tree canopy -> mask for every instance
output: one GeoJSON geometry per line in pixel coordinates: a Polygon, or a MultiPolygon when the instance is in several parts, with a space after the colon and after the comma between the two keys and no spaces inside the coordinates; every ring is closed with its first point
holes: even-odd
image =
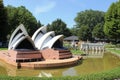
{"type": "Polygon", "coordinates": [[[98,23],[94,28],[92,32],[92,36],[96,38],[102,39],[105,38],[105,35],[103,31],[103,27],[104,23],[98,23]]]}
{"type": "Polygon", "coordinates": [[[8,19],[9,29],[11,32],[8,32],[11,34],[16,27],[20,24],[24,24],[24,25],[26,28],[29,34],[32,35],[35,31],[35,30],[41,26],[40,20],[38,23],[36,19],[32,14],[32,13],[23,6],[18,7],[14,7],[9,5],[6,7],[8,15],[8,19]]]}
{"type": "Polygon", "coordinates": [[[5,7],[4,9],[3,0],[0,0],[0,41],[5,41],[7,37],[8,31],[7,17],[7,13],[5,7]]]}
{"type": "MultiPolygon", "coordinates": [[[[69,29],[68,27],[67,29],[67,24],[63,21],[61,19],[57,19],[50,24],[47,25],[48,31],[55,31],[56,36],[57,35],[62,34],[66,37],[73,35],[75,35],[79,37],[79,39],[86,41],[88,40],[91,41],[95,39],[93,38],[97,38],[102,39],[106,37],[106,36],[110,38],[111,39],[120,40],[120,36],[119,38],[120,32],[120,0],[116,2],[111,4],[111,5],[107,11],[106,13],[102,11],[92,10],[91,9],[89,10],[82,11],[77,13],[77,15],[74,20],[75,20],[76,24],[73,28],[69,29]]],[[[12,33],[17,26],[21,24],[24,24],[27,30],[30,35],[31,36],[39,27],[43,26],[40,21],[37,21],[35,17],[34,17],[30,11],[23,6],[15,7],[9,5],[5,7],[4,8],[3,0],[0,0],[0,34],[0,41],[6,41],[7,39],[6,40],[7,35],[12,33]]]]}
{"type": "MultiPolygon", "coordinates": [[[[77,27],[79,29],[78,33],[82,33],[80,34],[79,35],[80,39],[84,39],[84,37],[87,37],[86,41],[87,40],[88,40],[92,41],[93,39],[93,37],[99,37],[95,35],[93,36],[92,32],[95,26],[97,27],[100,27],[95,25],[98,25],[96,24],[103,23],[104,23],[104,15],[105,13],[101,11],[91,10],[84,10],[86,11],[79,12],[75,18],[76,25],[76,29],[77,27]],[[88,30],[90,31],[85,30],[85,32],[81,32],[82,30],[80,30],[82,28],[83,29],[83,27],[90,29],[88,30]],[[86,35],[83,34],[85,33],[86,35]]],[[[102,25],[103,28],[103,24],[102,25]]]]}
{"type": "Polygon", "coordinates": [[[105,15],[105,19],[104,30],[105,34],[111,39],[115,39],[117,42],[117,39],[120,39],[119,35],[120,37],[120,1],[117,2],[114,3],[113,2],[107,11],[105,15]]]}
{"type": "Polygon", "coordinates": [[[67,26],[65,22],[64,22],[60,19],[58,19],[54,21],[53,20],[52,24],[48,24],[48,31],[55,31],[55,34],[58,35],[62,34],[66,37],[70,36],[71,35],[70,30],[65,26],[67,26]]]}
{"type": "Polygon", "coordinates": [[[90,28],[87,26],[80,26],[82,27],[77,30],[79,30],[78,33],[79,39],[83,40],[84,41],[90,40],[91,36],[90,38],[90,28]]]}

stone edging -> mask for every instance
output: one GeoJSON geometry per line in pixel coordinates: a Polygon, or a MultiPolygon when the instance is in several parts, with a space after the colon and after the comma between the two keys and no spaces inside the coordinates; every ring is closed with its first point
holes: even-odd
{"type": "Polygon", "coordinates": [[[115,55],[119,57],[120,59],[120,54],[114,52],[107,49],[105,50],[108,52],[110,52],[115,55]]]}

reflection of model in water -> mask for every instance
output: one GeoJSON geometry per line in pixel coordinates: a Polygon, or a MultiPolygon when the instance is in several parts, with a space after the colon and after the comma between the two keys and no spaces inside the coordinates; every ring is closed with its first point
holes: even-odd
{"type": "Polygon", "coordinates": [[[46,73],[48,72],[41,71],[41,73],[37,76],[40,77],[52,77],[52,74],[50,73],[46,73]]]}
{"type": "Polygon", "coordinates": [[[0,70],[0,75],[1,75],[1,73],[2,73],[2,75],[8,75],[8,76],[16,76],[16,70],[17,68],[15,66],[13,66],[6,63],[4,61],[0,60],[0,68],[2,68],[3,67],[4,69],[2,69],[2,71],[0,70]],[[3,72],[2,72],[3,71],[3,72]]]}
{"type": "Polygon", "coordinates": [[[76,69],[75,71],[74,67],[68,69],[61,74],[64,76],[76,76],[77,74],[76,69]]]}
{"type": "Polygon", "coordinates": [[[91,50],[93,51],[85,51],[85,54],[87,54],[87,57],[96,58],[103,58],[104,52],[105,51],[100,50],[102,51],[97,51],[91,50]]]}

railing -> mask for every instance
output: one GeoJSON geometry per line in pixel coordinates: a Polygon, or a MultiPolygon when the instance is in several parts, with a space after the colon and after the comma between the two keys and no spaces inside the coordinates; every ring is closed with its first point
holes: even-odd
{"type": "Polygon", "coordinates": [[[102,43],[84,43],[82,44],[81,45],[80,50],[84,51],[84,53],[91,57],[99,57],[97,56],[102,57],[103,57],[105,49],[104,44],[102,43]]]}
{"type": "Polygon", "coordinates": [[[100,50],[104,50],[104,44],[102,43],[85,43],[81,44],[80,50],[85,50],[83,51],[90,50],[96,50],[94,51],[100,50]]]}

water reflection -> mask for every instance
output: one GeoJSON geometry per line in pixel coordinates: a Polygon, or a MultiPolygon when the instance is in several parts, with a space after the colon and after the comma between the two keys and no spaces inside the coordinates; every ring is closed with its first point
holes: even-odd
{"type": "MultiPolygon", "coordinates": [[[[94,73],[104,71],[109,70],[116,67],[120,66],[120,58],[112,54],[108,53],[104,53],[102,56],[104,57],[100,58],[89,58],[89,57],[83,60],[81,64],[78,65],[73,67],[73,66],[68,68],[68,67],[53,68],[47,69],[35,69],[37,70],[31,69],[18,69],[15,67],[5,63],[6,62],[0,61],[0,75],[16,76],[30,76],[41,77],[45,76],[43,77],[47,76],[45,77],[64,76],[77,76],[85,74],[94,73]]],[[[100,54],[102,53],[98,53],[96,54],[100,54]]],[[[90,53],[93,54],[95,53],[90,53]]]]}
{"type": "Polygon", "coordinates": [[[7,75],[7,72],[5,68],[3,66],[2,68],[0,64],[0,74],[3,75],[7,75]]]}
{"type": "Polygon", "coordinates": [[[77,74],[75,69],[74,68],[73,66],[72,68],[70,68],[62,72],[62,75],[65,76],[76,76],[77,74]]]}
{"type": "Polygon", "coordinates": [[[15,67],[4,62],[5,61],[0,60],[0,68],[1,70],[2,69],[2,71],[0,70],[0,76],[1,75],[5,75],[12,76],[10,75],[15,76],[16,76],[16,67],[15,67]],[[6,74],[3,74],[4,72],[6,74]],[[3,69],[1,68],[3,68],[5,69],[3,69]],[[1,74],[1,73],[2,73],[2,74],[1,74]]]}
{"type": "Polygon", "coordinates": [[[93,50],[89,51],[91,50],[88,50],[84,51],[84,54],[86,54],[86,57],[91,58],[103,58],[105,51],[103,50],[93,50]]]}
{"type": "Polygon", "coordinates": [[[47,73],[43,71],[41,71],[38,76],[39,77],[52,77],[52,74],[51,73],[47,73]]]}

